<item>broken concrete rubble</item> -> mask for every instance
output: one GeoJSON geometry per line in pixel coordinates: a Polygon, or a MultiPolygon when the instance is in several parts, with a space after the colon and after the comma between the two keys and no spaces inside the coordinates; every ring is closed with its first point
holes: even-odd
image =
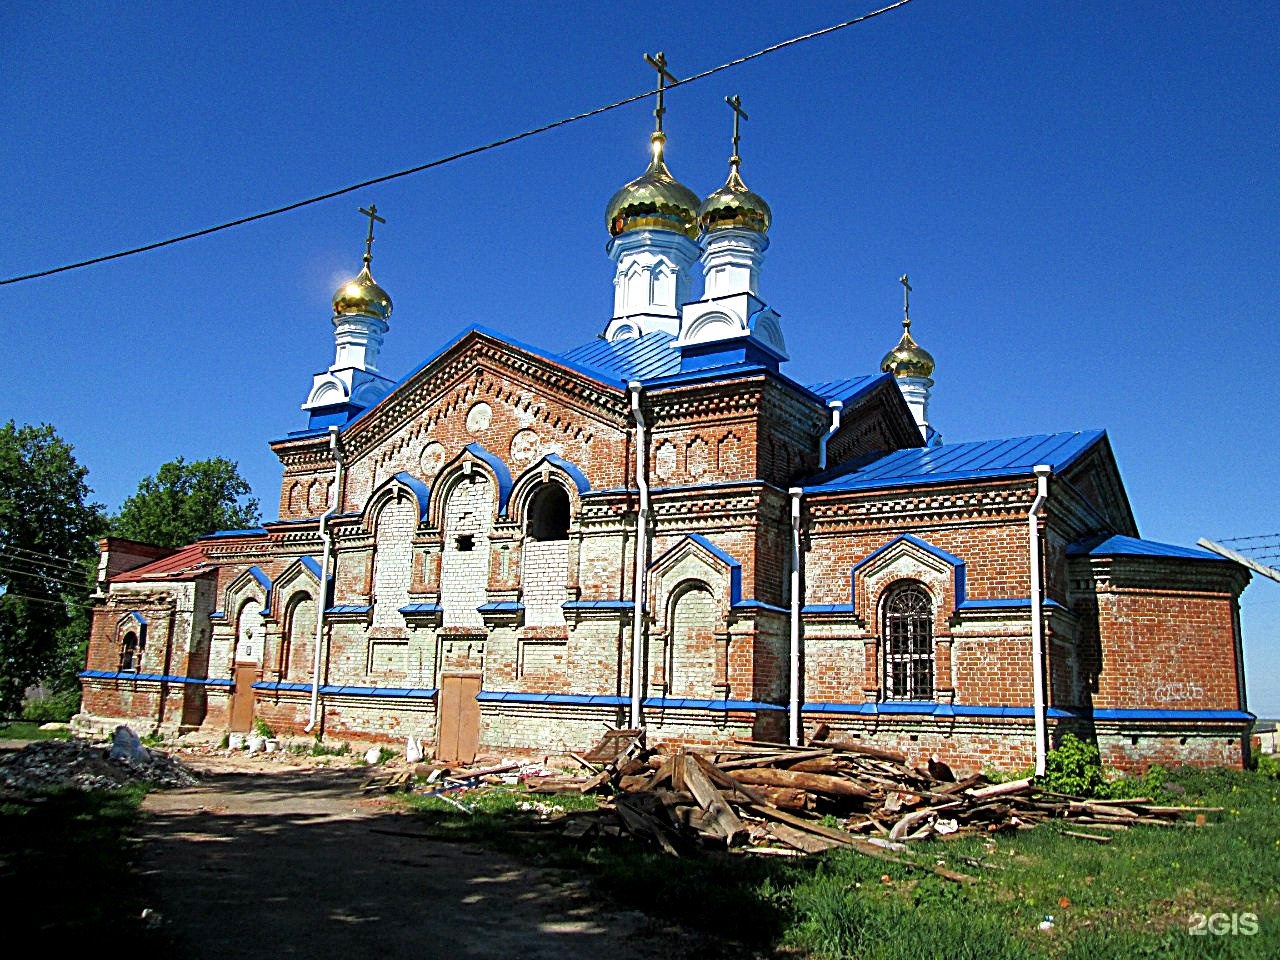
{"type": "Polygon", "coordinates": [[[78,739],[58,740],[33,741],[21,750],[0,756],[0,787],[22,793],[55,788],[69,788],[81,790],[113,789],[139,783],[148,783],[161,787],[176,787],[192,785],[198,780],[191,770],[162,751],[139,747],[141,752],[114,754],[114,747],[109,748],[78,739]]]}

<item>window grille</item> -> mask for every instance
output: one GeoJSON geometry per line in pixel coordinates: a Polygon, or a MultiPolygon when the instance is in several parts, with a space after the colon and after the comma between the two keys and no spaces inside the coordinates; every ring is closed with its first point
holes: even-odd
{"type": "Polygon", "coordinates": [[[886,700],[931,700],[934,695],[933,613],[929,595],[918,584],[897,588],[888,598],[884,607],[884,647],[886,700]]]}

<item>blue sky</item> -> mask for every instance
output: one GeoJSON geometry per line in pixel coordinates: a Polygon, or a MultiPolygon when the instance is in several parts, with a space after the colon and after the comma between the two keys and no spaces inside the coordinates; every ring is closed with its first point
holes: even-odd
{"type": "MultiPolygon", "coordinates": [[[[871,372],[899,334],[900,273],[912,275],[914,332],[938,360],[932,417],[948,441],[1094,427],[1107,427],[1144,536],[1174,542],[1277,532],[1272,479],[1280,470],[1271,406],[1279,333],[1268,317],[1280,296],[1280,193],[1277,189],[1280,16],[1271,4],[1153,2],[1046,4],[918,0],[897,12],[673,91],[667,100],[672,172],[701,195],[723,182],[730,126],[725,94],[744,98],[743,175],[776,214],[761,293],[782,315],[796,377],[810,381],[871,372]]],[[[872,9],[873,3],[703,3],[640,11],[632,4],[256,4],[252,5],[50,3],[9,6],[0,40],[4,60],[0,274],[5,277],[152,241],[416,164],[650,88],[654,77],[640,55],[662,49],[679,76],[872,9]]],[[[604,328],[612,302],[602,209],[615,188],[643,171],[651,105],[644,102],[468,160],[175,248],[0,289],[12,359],[0,386],[0,416],[53,423],[75,447],[99,499],[114,508],[165,459],[222,455],[236,460],[273,517],[280,469],[264,442],[300,426],[309,377],[332,359],[329,298],[358,267],[364,227],[355,207],[375,201],[388,220],[375,247],[374,274],[396,301],[381,368],[397,377],[473,322],[558,350],[590,339],[604,328]]],[[[1252,709],[1280,716],[1280,584],[1255,579],[1243,598],[1252,709]]]]}

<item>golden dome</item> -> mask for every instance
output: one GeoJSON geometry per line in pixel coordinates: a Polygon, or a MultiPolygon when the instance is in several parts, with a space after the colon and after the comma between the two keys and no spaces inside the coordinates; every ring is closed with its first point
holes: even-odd
{"type": "Polygon", "coordinates": [[[365,265],[355,278],[343,284],[334,294],[333,305],[335,316],[360,315],[375,317],[385,322],[389,319],[393,308],[391,298],[374,280],[369,270],[367,258],[365,265]]]}
{"type": "Polygon", "coordinates": [[[618,190],[608,203],[606,210],[606,223],[610,234],[615,237],[627,231],[643,228],[665,230],[684,234],[692,239],[698,235],[697,217],[699,201],[696,195],[672,176],[663,159],[663,145],[666,137],[658,131],[652,135],[653,159],[644,174],[618,190]]]}
{"type": "Polygon", "coordinates": [[[904,331],[897,345],[883,357],[880,368],[882,372],[891,373],[897,378],[930,378],[935,368],[935,361],[931,354],[916,343],[910,332],[910,320],[904,320],[904,331]]]}
{"type": "Polygon", "coordinates": [[[735,156],[730,161],[731,167],[729,177],[724,185],[707,197],[700,207],[698,213],[698,221],[703,231],[710,232],[718,229],[741,228],[766,233],[771,224],[771,210],[763,198],[748,189],[739,174],[739,159],[735,156]]]}

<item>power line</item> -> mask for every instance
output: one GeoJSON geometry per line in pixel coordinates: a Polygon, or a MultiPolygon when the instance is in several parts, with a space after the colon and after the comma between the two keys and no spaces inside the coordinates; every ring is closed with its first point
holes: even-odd
{"type": "Polygon", "coordinates": [[[6,590],[0,597],[11,597],[22,600],[58,606],[82,608],[83,609],[92,609],[93,604],[80,602],[72,600],[55,600],[14,593],[6,590]]]}
{"type": "MultiPolygon", "coordinates": [[[[605,113],[658,94],[659,87],[609,104],[551,122],[416,166],[367,180],[269,210],[177,236],[117,252],[1,280],[0,285],[22,282],[139,254],[279,215],[369,187],[445,165],[463,159],[605,113]]],[[[662,89],[668,90],[692,83],[802,42],[814,39],[857,25],[908,4],[912,0],[897,0],[891,4],[846,21],[777,43],[680,80],[667,82],[662,89]]]]}
{"type": "Polygon", "coordinates": [[[5,572],[19,576],[25,579],[50,581],[68,590],[88,590],[91,586],[87,580],[77,582],[62,578],[54,575],[31,570],[15,569],[11,567],[0,566],[0,572],[5,572]]]}
{"type": "Polygon", "coordinates": [[[0,555],[8,554],[14,558],[29,563],[51,566],[78,573],[84,572],[83,561],[78,563],[70,558],[59,558],[51,554],[45,554],[14,546],[0,546],[0,555]]]}

